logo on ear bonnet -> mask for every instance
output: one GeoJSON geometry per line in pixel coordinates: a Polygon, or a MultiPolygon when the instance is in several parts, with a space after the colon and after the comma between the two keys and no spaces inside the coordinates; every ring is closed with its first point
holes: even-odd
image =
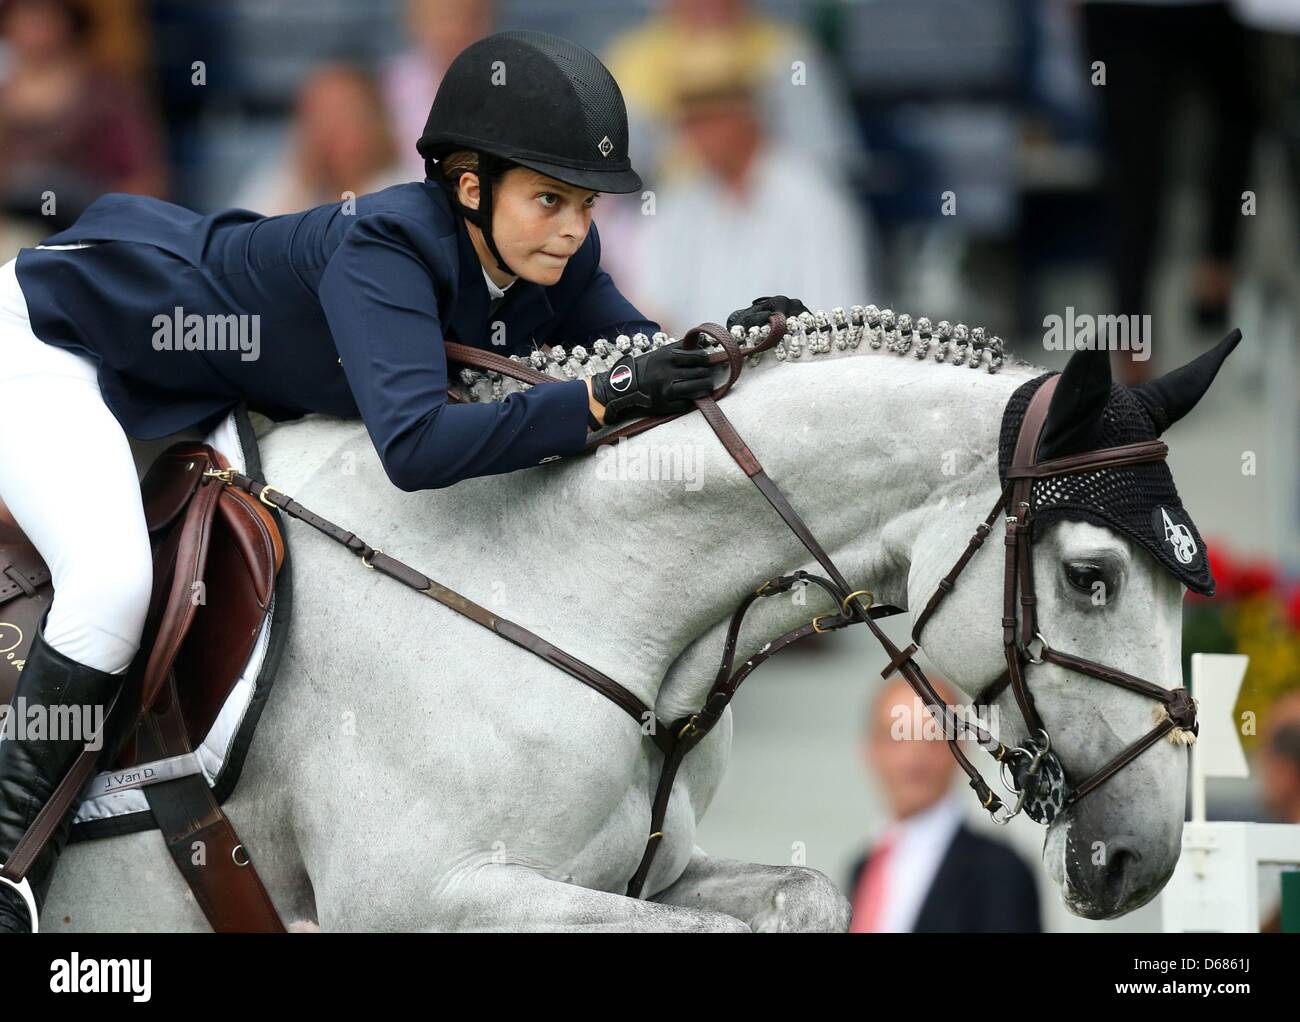
{"type": "Polygon", "coordinates": [[[1156,505],[1152,512],[1152,527],[1158,539],[1160,539],[1179,564],[1191,565],[1199,553],[1195,539],[1187,525],[1176,517],[1178,512],[1163,505],[1156,505]]]}

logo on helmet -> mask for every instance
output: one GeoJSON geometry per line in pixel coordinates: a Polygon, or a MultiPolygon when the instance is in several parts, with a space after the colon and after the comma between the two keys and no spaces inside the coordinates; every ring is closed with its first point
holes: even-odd
{"type": "Polygon", "coordinates": [[[612,370],[608,378],[609,386],[615,391],[620,393],[626,391],[631,384],[633,375],[631,367],[625,364],[617,367],[612,370]]]}
{"type": "Polygon", "coordinates": [[[1171,515],[1171,509],[1158,504],[1152,514],[1152,525],[1158,537],[1168,545],[1174,557],[1181,565],[1191,565],[1198,552],[1195,540],[1186,524],[1176,521],[1171,515]]]}
{"type": "Polygon", "coordinates": [[[614,145],[607,135],[600,142],[598,147],[601,153],[604,157],[608,157],[614,148],[614,145]]]}

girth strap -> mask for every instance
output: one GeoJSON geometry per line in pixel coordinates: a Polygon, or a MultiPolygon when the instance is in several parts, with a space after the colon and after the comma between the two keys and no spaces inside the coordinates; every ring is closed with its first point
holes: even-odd
{"type": "MultiPolygon", "coordinates": [[[[215,932],[283,933],[286,929],[244,845],[202,774],[191,774],[145,786],[143,791],[173,860],[215,932]]],[[[192,752],[183,719],[173,671],[165,679],[166,691],[162,702],[145,713],[146,726],[138,734],[149,759],[161,759],[192,752]]]]}

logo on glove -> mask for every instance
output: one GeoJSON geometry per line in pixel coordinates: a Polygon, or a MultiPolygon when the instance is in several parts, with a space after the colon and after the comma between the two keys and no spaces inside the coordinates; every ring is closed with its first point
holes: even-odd
{"type": "Polygon", "coordinates": [[[611,371],[608,378],[608,382],[611,389],[617,392],[621,393],[627,390],[632,383],[633,375],[631,367],[627,365],[623,365],[617,367],[611,371]]]}

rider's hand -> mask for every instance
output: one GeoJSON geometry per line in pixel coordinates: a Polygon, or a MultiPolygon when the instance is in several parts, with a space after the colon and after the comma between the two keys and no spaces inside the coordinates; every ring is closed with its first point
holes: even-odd
{"type": "Polygon", "coordinates": [[[780,312],[788,318],[810,311],[799,299],[781,295],[756,298],[748,309],[737,310],[728,317],[726,325],[728,329],[738,324],[746,330],[752,327],[761,327],[768,324],[770,315],[775,312],[780,312]]]}
{"type": "Polygon", "coordinates": [[[624,355],[607,371],[592,377],[592,394],[596,402],[604,406],[604,421],[607,425],[624,419],[647,415],[672,414],[692,409],[695,398],[707,396],[713,389],[707,351],[700,349],[684,349],[680,341],[644,352],[640,356],[624,355]]]}

